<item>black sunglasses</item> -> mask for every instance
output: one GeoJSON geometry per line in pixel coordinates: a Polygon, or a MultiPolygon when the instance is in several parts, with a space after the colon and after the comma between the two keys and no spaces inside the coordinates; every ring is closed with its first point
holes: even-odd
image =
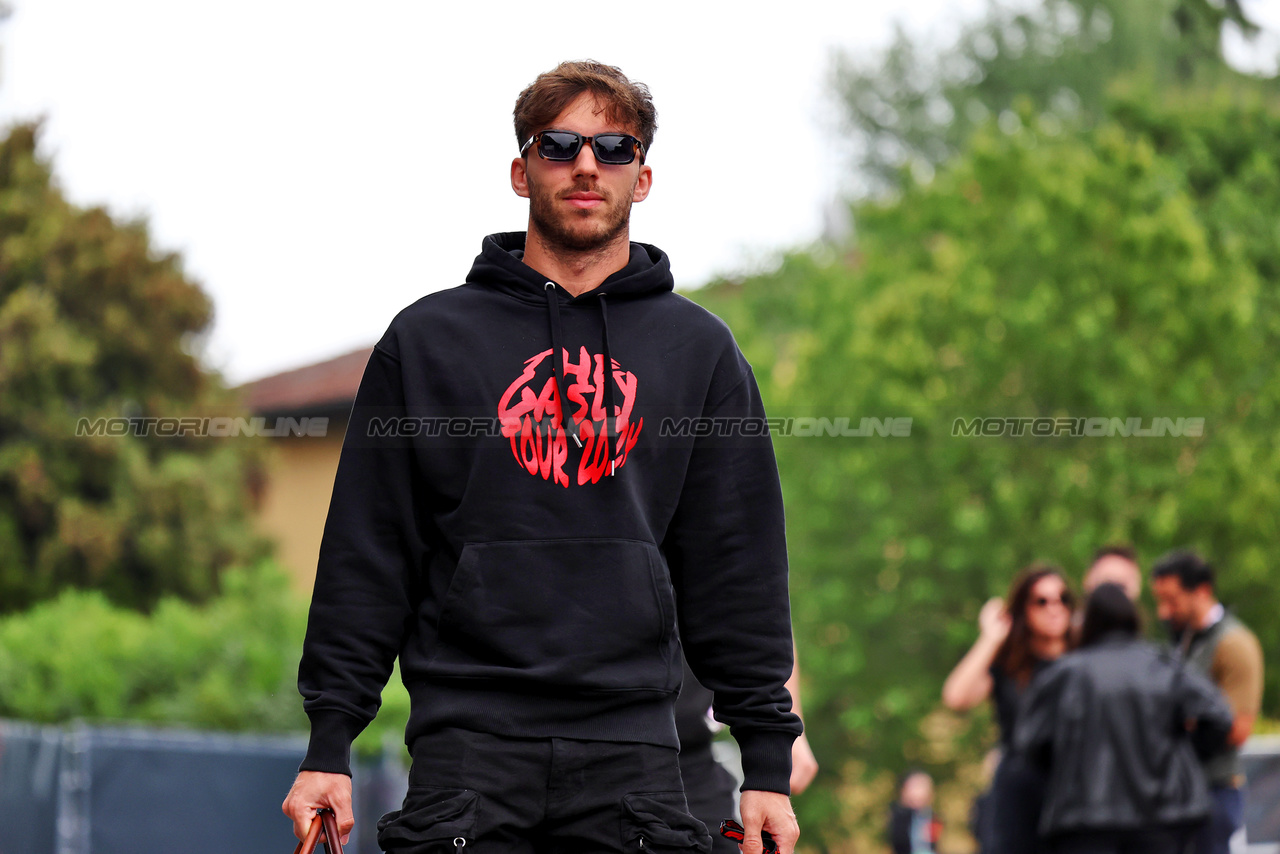
{"type": "Polygon", "coordinates": [[[1062,594],[1060,598],[1050,598],[1042,596],[1033,599],[1032,604],[1038,607],[1043,608],[1051,604],[1060,604],[1067,608],[1071,608],[1074,602],[1072,594],[1068,591],[1062,594]]]}
{"type": "Polygon", "coordinates": [[[554,161],[572,161],[577,157],[584,142],[590,142],[595,157],[598,162],[611,165],[624,165],[633,162],[638,151],[642,164],[645,156],[643,143],[631,135],[620,133],[605,133],[592,136],[584,136],[573,131],[548,130],[535,133],[520,149],[521,157],[536,143],[539,156],[544,159],[554,161]]]}

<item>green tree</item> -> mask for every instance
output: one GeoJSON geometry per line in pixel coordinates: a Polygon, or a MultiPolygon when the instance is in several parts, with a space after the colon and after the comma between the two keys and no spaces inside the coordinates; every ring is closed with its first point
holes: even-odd
{"type": "Polygon", "coordinates": [[[80,420],[104,417],[229,415],[236,411],[219,378],[201,365],[196,352],[213,311],[206,294],[184,274],[179,256],[154,250],[144,222],[117,222],[102,208],[79,209],[63,197],[37,147],[38,126],[18,125],[0,143],[0,613],[23,608],[68,586],[103,590],[113,601],[146,607],[167,591],[195,599],[215,593],[219,569],[264,551],[249,525],[246,488],[257,470],[256,453],[244,442],[203,438],[166,438],[153,435],[77,436],[80,420]]]}
{"type": "MultiPolygon", "coordinates": [[[[879,830],[880,812],[864,812],[864,827],[850,827],[840,790],[865,768],[900,769],[907,762],[946,767],[977,752],[987,735],[983,717],[955,749],[936,737],[940,682],[974,637],[978,605],[1033,560],[1051,560],[1078,576],[1095,546],[1113,540],[1133,541],[1146,559],[1182,544],[1200,548],[1223,566],[1222,592],[1271,648],[1280,642],[1280,629],[1270,617],[1280,603],[1271,562],[1280,540],[1273,510],[1280,453],[1272,440],[1280,388],[1268,378],[1279,316],[1266,266],[1278,262],[1272,206],[1280,201],[1280,141],[1275,108],[1199,100],[1193,107],[1135,98],[1124,117],[1071,133],[1026,109],[1015,122],[987,123],[928,181],[910,181],[891,199],[856,207],[857,250],[790,255],[774,273],[711,289],[698,297],[726,318],[760,373],[771,417],[911,418],[910,437],[776,437],[788,513],[795,612],[811,738],[831,777],[798,803],[811,838],[830,845],[846,833],[879,830]],[[1164,437],[1035,435],[965,436],[955,428],[976,418],[1088,418],[1140,419],[1143,429],[1169,417],[1164,437]],[[1237,149],[1226,127],[1249,137],[1237,149]]],[[[1266,709],[1275,712],[1280,670],[1272,661],[1266,709]]]]}
{"type": "Polygon", "coordinates": [[[860,176],[877,188],[899,186],[904,165],[927,171],[958,153],[969,135],[989,119],[1013,111],[1020,99],[1029,102],[1033,110],[1067,123],[1091,125],[1106,117],[1109,91],[1120,80],[1137,79],[1151,90],[1228,81],[1244,86],[1250,79],[1226,66],[1220,47],[1222,30],[1231,25],[1248,37],[1259,31],[1235,0],[1047,0],[1033,7],[991,5],[983,19],[964,25],[954,44],[941,47],[919,44],[900,28],[889,49],[863,56],[843,54],[834,65],[833,82],[843,121],[856,143],[860,176]]]}

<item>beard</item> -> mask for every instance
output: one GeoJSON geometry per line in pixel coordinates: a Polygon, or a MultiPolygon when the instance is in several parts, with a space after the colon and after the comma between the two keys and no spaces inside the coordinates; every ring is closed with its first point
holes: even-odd
{"type": "Polygon", "coordinates": [[[594,192],[603,196],[602,211],[581,211],[558,208],[552,195],[530,182],[530,221],[548,247],[575,254],[597,252],[617,241],[628,232],[631,203],[630,196],[616,202],[604,188],[583,184],[577,184],[563,192],[564,197],[573,192],[594,192]]]}

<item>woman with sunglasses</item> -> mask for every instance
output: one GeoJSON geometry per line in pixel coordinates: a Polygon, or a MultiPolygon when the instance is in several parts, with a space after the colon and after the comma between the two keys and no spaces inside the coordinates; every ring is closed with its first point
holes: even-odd
{"type": "Polygon", "coordinates": [[[1046,772],[1047,783],[1041,822],[1047,849],[1057,854],[1170,854],[1184,850],[1196,827],[1209,815],[1210,799],[1196,750],[1213,751],[1231,729],[1232,713],[1213,684],[1199,673],[1181,667],[1176,658],[1141,639],[1138,609],[1119,585],[1104,582],[1089,594],[1079,648],[1037,677],[1027,691],[1016,728],[1014,745],[1021,757],[1046,772]]]}
{"type": "Polygon", "coordinates": [[[1003,757],[992,784],[992,839],[982,840],[984,852],[993,851],[997,854],[1025,854],[1039,850],[1038,825],[1043,788],[1043,776],[1010,750],[1021,696],[1035,675],[1070,649],[1073,598],[1061,569],[1050,566],[1031,566],[1016,577],[1006,600],[995,598],[986,603],[979,614],[979,638],[945,681],[941,698],[951,710],[966,711],[991,698],[995,708],[1003,757]]]}

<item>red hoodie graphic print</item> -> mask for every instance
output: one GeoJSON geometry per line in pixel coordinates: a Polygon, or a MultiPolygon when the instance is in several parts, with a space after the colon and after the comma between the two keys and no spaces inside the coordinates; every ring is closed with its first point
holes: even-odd
{"type": "MultiPolygon", "coordinates": [[[[611,360],[610,373],[616,392],[612,436],[605,435],[605,400],[604,357],[581,347],[576,362],[566,349],[562,353],[566,384],[564,395],[570,407],[570,418],[583,446],[575,480],[580,485],[598,482],[624,465],[641,432],[644,418],[631,422],[638,382],[635,374],[623,370],[616,360],[611,360]]],[[[503,436],[509,439],[512,453],[520,467],[529,473],[568,488],[570,480],[565,470],[570,448],[562,406],[553,370],[552,349],[548,348],[526,360],[524,369],[503,394],[497,407],[503,436]]]]}

